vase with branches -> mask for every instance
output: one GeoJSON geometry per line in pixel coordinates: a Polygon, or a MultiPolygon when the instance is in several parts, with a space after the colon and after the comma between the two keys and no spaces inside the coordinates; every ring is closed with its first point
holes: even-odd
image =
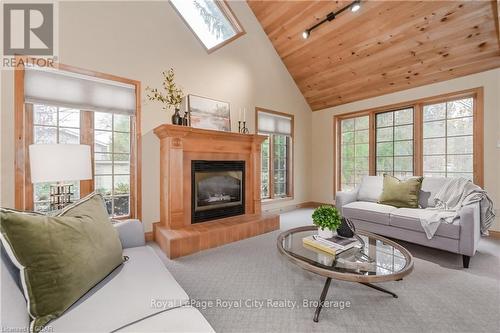
{"type": "Polygon", "coordinates": [[[162,86],[165,92],[162,92],[155,88],[146,87],[146,91],[148,92],[147,97],[150,101],[155,101],[159,102],[163,104],[163,109],[167,111],[174,107],[175,111],[172,117],[172,124],[179,125],[183,124],[182,118],[179,113],[182,100],[185,96],[182,88],[178,87],[175,82],[175,74],[173,68],[169,68],[171,69],[162,72],[163,78],[162,86]]]}

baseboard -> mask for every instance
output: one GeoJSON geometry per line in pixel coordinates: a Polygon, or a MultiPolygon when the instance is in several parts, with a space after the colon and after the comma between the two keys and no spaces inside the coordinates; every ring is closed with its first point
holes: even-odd
{"type": "Polygon", "coordinates": [[[495,239],[500,239],[500,231],[489,230],[489,237],[495,239]]]}

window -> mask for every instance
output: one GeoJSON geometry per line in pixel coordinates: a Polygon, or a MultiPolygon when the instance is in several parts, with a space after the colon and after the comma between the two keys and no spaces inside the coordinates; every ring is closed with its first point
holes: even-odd
{"type": "Polygon", "coordinates": [[[292,177],[293,179],[291,162],[292,158],[293,134],[293,116],[287,114],[261,109],[257,109],[257,126],[259,134],[267,136],[267,139],[263,143],[261,149],[261,199],[273,199],[289,197],[293,197],[292,177]]]}
{"type": "Polygon", "coordinates": [[[16,182],[15,205],[17,209],[43,211],[49,210],[49,183],[32,184],[29,176],[28,147],[32,144],[81,144],[88,145],[92,148],[94,165],[93,180],[74,181],[74,199],[84,196],[95,190],[103,194],[110,216],[121,218],[140,218],[140,176],[138,172],[140,165],[139,155],[140,141],[140,109],[136,99],[137,93],[140,89],[140,82],[117,77],[111,75],[76,69],[59,63],[57,68],[37,67],[22,68],[15,71],[16,103],[15,129],[16,139],[16,182]],[[18,84],[21,79],[25,84],[18,84]]]}
{"type": "Polygon", "coordinates": [[[413,175],[413,108],[405,108],[407,109],[385,112],[376,114],[376,175],[389,174],[399,178],[405,178],[413,175]]]}
{"type": "Polygon", "coordinates": [[[116,217],[125,216],[129,216],[130,196],[130,175],[131,121],[130,116],[117,114],[94,112],[94,156],[95,166],[94,187],[97,192],[101,193],[104,197],[109,214],[116,217]]]}
{"type": "Polygon", "coordinates": [[[474,98],[464,98],[436,104],[424,105],[423,110],[423,171],[425,176],[463,177],[473,179],[473,135],[474,121],[473,116],[474,102],[474,98]]]}
{"type": "Polygon", "coordinates": [[[449,177],[464,177],[472,180],[477,184],[483,187],[483,155],[481,147],[482,137],[482,87],[452,94],[448,94],[405,103],[342,115],[334,116],[336,146],[335,151],[335,190],[350,190],[359,184],[364,175],[378,175],[389,174],[402,179],[415,175],[449,177]]]}
{"type": "MultiPolygon", "coordinates": [[[[54,144],[58,143],[65,144],[80,144],[80,110],[59,107],[40,104],[30,104],[29,108],[33,115],[33,121],[32,126],[33,132],[33,144],[54,144]]],[[[33,199],[35,211],[46,212],[49,208],[49,193],[51,183],[35,183],[33,186],[33,199]]],[[[74,200],[80,197],[79,182],[68,182],[73,184],[74,200]]]]}
{"type": "Polygon", "coordinates": [[[341,159],[341,184],[342,188],[348,190],[353,188],[360,183],[362,177],[369,174],[369,116],[361,116],[341,121],[341,138],[340,149],[342,158],[341,159]]]}
{"type": "Polygon", "coordinates": [[[171,3],[195,35],[209,52],[241,36],[244,32],[241,26],[227,4],[223,1],[217,0],[170,0],[171,3]]]}

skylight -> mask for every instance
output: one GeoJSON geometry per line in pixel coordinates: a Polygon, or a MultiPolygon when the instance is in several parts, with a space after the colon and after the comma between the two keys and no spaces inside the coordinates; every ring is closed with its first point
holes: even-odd
{"type": "Polygon", "coordinates": [[[187,24],[209,52],[242,35],[244,32],[241,26],[225,2],[217,0],[170,0],[171,3],[187,24]]]}

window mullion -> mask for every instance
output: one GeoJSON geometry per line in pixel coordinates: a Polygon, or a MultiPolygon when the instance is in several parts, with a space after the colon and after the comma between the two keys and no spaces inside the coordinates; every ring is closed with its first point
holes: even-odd
{"type": "Polygon", "coordinates": [[[115,177],[114,173],[114,165],[115,165],[114,161],[115,157],[114,152],[114,128],[115,128],[114,124],[115,118],[114,114],[112,114],[111,121],[111,172],[112,176],[111,177],[111,215],[114,216],[114,210],[115,212],[114,205],[114,194],[115,190],[114,185],[115,184],[114,177],[115,177]]]}
{"type": "Polygon", "coordinates": [[[92,179],[88,180],[80,180],[80,197],[84,197],[86,195],[90,193],[94,190],[95,164],[95,158],[94,154],[95,152],[94,147],[94,143],[95,139],[93,133],[93,112],[81,110],[80,113],[80,144],[85,144],[90,146],[91,153],[92,173],[92,179]]]}
{"type": "Polygon", "coordinates": [[[373,112],[369,114],[369,152],[368,156],[369,164],[369,175],[376,175],[376,140],[375,119],[375,115],[373,112]]]}
{"type": "Polygon", "coordinates": [[[269,138],[269,174],[268,178],[269,184],[269,196],[271,200],[275,197],[274,194],[274,184],[275,186],[274,179],[274,135],[270,133],[269,138]]]}

